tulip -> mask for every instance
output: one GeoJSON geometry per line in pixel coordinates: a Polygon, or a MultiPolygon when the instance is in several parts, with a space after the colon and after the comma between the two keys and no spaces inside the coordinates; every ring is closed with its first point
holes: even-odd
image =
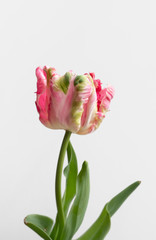
{"type": "Polygon", "coordinates": [[[95,74],[91,73],[82,75],[77,75],[70,71],[61,76],[57,74],[55,68],[50,68],[46,67],[37,67],[36,72],[37,80],[36,105],[39,115],[40,121],[47,127],[53,129],[64,129],[71,132],[79,134],[87,134],[97,129],[105,116],[106,113],[109,109],[110,102],[113,97],[114,93],[114,89],[110,86],[106,88],[102,89],[100,80],[95,78],[95,74]]]}
{"type": "MultiPolygon", "coordinates": [[[[106,112],[109,110],[109,106],[114,94],[114,89],[110,86],[106,88],[102,89],[100,80],[95,78],[95,74],[91,73],[82,75],[77,75],[70,71],[61,76],[57,74],[55,68],[50,68],[46,67],[39,67],[36,69],[37,83],[37,93],[36,105],[39,115],[40,121],[47,127],[53,129],[62,129],[66,130],[59,153],[56,171],[55,186],[55,196],[56,200],[57,214],[55,222],[49,217],[36,214],[29,215],[25,218],[24,223],[44,239],[51,240],[72,240],[75,234],[81,225],[85,215],[89,198],[89,191],[90,187],[88,163],[85,160],[79,173],[78,168],[77,157],[70,141],[70,137],[72,133],[85,134],[92,132],[97,129],[105,116],[106,112]],[[64,194],[62,194],[62,177],[64,171],[64,173],[66,180],[64,194]],[[63,167],[66,153],[67,151],[68,164],[63,171],[63,167]]],[[[139,185],[141,181],[137,181],[122,191],[106,204],[98,218],[85,233],[76,240],[100,240],[104,239],[110,228],[111,222],[111,218],[127,198],[139,185]]]]}

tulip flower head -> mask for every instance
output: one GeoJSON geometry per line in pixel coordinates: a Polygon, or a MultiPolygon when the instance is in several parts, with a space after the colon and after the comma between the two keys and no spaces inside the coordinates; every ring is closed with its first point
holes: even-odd
{"type": "Polygon", "coordinates": [[[82,75],[77,75],[70,71],[61,76],[57,74],[55,68],[50,68],[46,67],[37,67],[36,72],[37,80],[36,105],[39,115],[40,121],[47,127],[53,129],[64,129],[74,133],[81,134],[87,134],[96,130],[102,121],[105,116],[106,112],[109,110],[109,106],[114,94],[114,90],[110,85],[106,88],[102,89],[101,82],[99,79],[95,79],[95,74],[91,73],[82,75]]]}

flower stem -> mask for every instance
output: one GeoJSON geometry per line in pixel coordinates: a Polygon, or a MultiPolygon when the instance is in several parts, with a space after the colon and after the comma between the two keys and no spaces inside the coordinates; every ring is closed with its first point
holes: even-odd
{"type": "Polygon", "coordinates": [[[58,161],[56,173],[55,187],[56,201],[57,208],[58,212],[59,224],[59,233],[61,233],[64,226],[65,220],[65,218],[63,208],[62,202],[61,187],[62,172],[63,168],[64,159],[68,144],[71,134],[71,132],[67,131],[66,130],[64,137],[61,147],[59,156],[58,161]]]}

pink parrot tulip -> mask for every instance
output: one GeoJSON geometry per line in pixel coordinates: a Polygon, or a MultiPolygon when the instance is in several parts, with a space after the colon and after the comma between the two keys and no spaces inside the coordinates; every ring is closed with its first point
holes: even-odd
{"type": "Polygon", "coordinates": [[[110,85],[106,88],[102,89],[100,80],[95,78],[95,74],[91,73],[82,75],[77,75],[70,71],[61,76],[57,74],[55,68],[50,68],[46,67],[38,67],[36,70],[37,81],[36,104],[39,115],[40,121],[47,127],[53,129],[64,129],[74,133],[81,134],[87,134],[92,132],[97,129],[100,124],[105,116],[106,112],[109,110],[109,106],[114,94],[114,90],[110,85]]]}

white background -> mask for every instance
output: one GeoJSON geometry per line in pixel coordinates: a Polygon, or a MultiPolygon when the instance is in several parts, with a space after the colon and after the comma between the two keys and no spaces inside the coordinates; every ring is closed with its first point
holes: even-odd
{"type": "Polygon", "coordinates": [[[97,131],[92,134],[85,136],[72,135],[72,141],[79,160],[79,169],[84,159],[89,162],[91,183],[90,201],[84,221],[76,236],[84,232],[99,215],[105,203],[121,190],[136,180],[140,180],[143,182],[113,217],[111,230],[105,239],[110,240],[152,240],[156,239],[155,227],[156,223],[155,217],[156,213],[156,137],[156,4],[155,0],[71,0],[26,0],[1,1],[0,12],[0,64],[1,68],[0,75],[1,79],[0,102],[1,117],[0,132],[1,149],[0,154],[0,239],[33,240],[41,238],[23,224],[24,217],[31,213],[38,213],[55,218],[56,211],[54,191],[54,182],[56,165],[59,149],[64,133],[60,130],[56,131],[45,128],[39,121],[34,102],[35,98],[36,85],[35,68],[40,65],[48,65],[56,68],[58,73],[63,74],[70,69],[79,74],[92,71],[96,73],[96,77],[101,79],[104,87],[109,83],[115,87],[116,93],[111,105],[110,111],[97,131]]]}

